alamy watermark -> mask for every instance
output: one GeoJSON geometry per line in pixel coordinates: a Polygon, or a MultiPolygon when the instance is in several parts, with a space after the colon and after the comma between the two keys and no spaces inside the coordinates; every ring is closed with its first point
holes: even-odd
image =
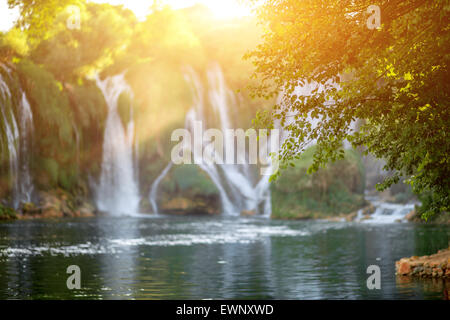
{"type": "Polygon", "coordinates": [[[377,5],[370,5],[367,9],[367,13],[370,14],[366,22],[367,28],[371,30],[375,29],[379,29],[381,26],[381,11],[379,6],[377,5]]]}
{"type": "Polygon", "coordinates": [[[379,266],[377,265],[371,265],[367,267],[366,273],[370,275],[367,279],[366,283],[367,287],[370,291],[375,289],[380,290],[381,288],[381,270],[379,266]]]}
{"type": "Polygon", "coordinates": [[[68,29],[73,30],[79,30],[81,27],[81,11],[79,7],[75,5],[70,5],[66,7],[67,12],[68,10],[69,15],[68,19],[66,21],[66,25],[68,29]]]}
{"type": "Polygon", "coordinates": [[[72,274],[67,278],[66,285],[69,290],[77,289],[81,289],[81,270],[79,266],[77,265],[69,265],[66,271],[67,274],[72,274]]]}
{"type": "Polygon", "coordinates": [[[171,159],[174,164],[196,164],[200,165],[204,164],[208,165],[215,164],[246,164],[255,165],[259,164],[261,167],[260,171],[261,175],[271,175],[279,170],[279,162],[278,153],[280,142],[280,134],[278,129],[266,130],[268,129],[261,129],[257,131],[254,129],[249,129],[245,131],[242,129],[226,129],[224,133],[221,129],[211,129],[203,130],[203,121],[194,121],[192,133],[187,129],[177,129],[172,132],[171,139],[172,142],[179,142],[172,148],[171,155],[171,159]]]}

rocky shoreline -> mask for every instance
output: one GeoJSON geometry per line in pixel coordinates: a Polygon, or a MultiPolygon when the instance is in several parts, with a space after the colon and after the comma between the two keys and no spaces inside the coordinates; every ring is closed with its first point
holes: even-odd
{"type": "Polygon", "coordinates": [[[438,253],[432,255],[419,257],[418,256],[414,256],[407,258],[403,258],[396,262],[396,275],[403,276],[409,276],[425,278],[439,278],[450,279],[450,247],[447,249],[439,250],[438,253]]]}
{"type": "MultiPolygon", "coordinates": [[[[48,218],[57,218],[92,217],[104,214],[97,210],[91,198],[83,192],[74,195],[60,188],[51,190],[37,192],[35,203],[28,202],[20,205],[19,209],[15,210],[7,206],[0,204],[0,221],[19,219],[48,218]]],[[[213,194],[208,196],[197,196],[188,197],[176,196],[172,197],[165,195],[160,207],[163,213],[177,215],[208,215],[213,216],[220,215],[219,200],[217,195],[213,194]]],[[[318,211],[314,212],[300,210],[295,216],[289,215],[285,216],[281,215],[272,214],[271,218],[279,220],[325,220],[333,222],[362,222],[371,219],[377,208],[372,202],[365,200],[363,204],[356,210],[346,213],[336,213],[332,214],[318,211]]],[[[397,222],[407,221],[413,223],[425,223],[450,224],[450,214],[447,212],[442,213],[438,218],[426,221],[421,218],[417,211],[414,209],[401,219],[394,221],[397,222]]],[[[255,210],[244,210],[239,214],[245,217],[258,215],[255,210]]],[[[140,207],[146,212],[152,212],[150,205],[143,202],[140,207]]]]}
{"type": "Polygon", "coordinates": [[[22,203],[17,211],[7,207],[3,207],[4,214],[0,215],[0,220],[28,219],[51,218],[61,218],[84,217],[93,217],[98,213],[93,204],[88,200],[82,197],[71,195],[60,189],[49,191],[43,191],[39,192],[37,197],[39,200],[35,203],[30,202],[22,203]]]}

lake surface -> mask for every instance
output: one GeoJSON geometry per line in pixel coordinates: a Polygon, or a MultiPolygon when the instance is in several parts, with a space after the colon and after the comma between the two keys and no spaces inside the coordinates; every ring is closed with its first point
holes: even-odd
{"type": "Polygon", "coordinates": [[[446,226],[403,223],[387,224],[369,224],[319,221],[280,221],[254,218],[200,217],[139,217],[15,221],[0,223],[0,299],[443,299],[446,293],[444,280],[427,280],[395,277],[395,261],[406,256],[431,254],[449,246],[450,228],[446,226]],[[368,276],[366,272],[368,265],[378,265],[381,270],[381,290],[368,290],[366,284],[368,276]],[[65,272],[69,265],[78,265],[81,270],[81,290],[69,290],[65,283],[70,275],[65,272]]]}

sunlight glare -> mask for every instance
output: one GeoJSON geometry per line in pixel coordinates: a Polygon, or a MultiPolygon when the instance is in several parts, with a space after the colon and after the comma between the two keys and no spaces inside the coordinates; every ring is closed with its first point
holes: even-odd
{"type": "Polygon", "coordinates": [[[188,7],[197,4],[202,4],[208,7],[212,12],[216,18],[221,19],[226,19],[237,18],[251,15],[252,13],[251,8],[243,4],[241,0],[165,0],[164,3],[169,4],[173,9],[184,7],[188,7]]]}
{"type": "MultiPolygon", "coordinates": [[[[198,4],[203,4],[209,8],[217,19],[227,19],[238,18],[252,15],[252,11],[250,7],[244,4],[242,0],[160,0],[159,2],[170,6],[174,9],[184,8],[198,4]]],[[[136,16],[139,20],[145,20],[146,16],[150,13],[150,8],[154,2],[151,0],[134,0],[130,1],[120,0],[91,0],[89,1],[100,3],[109,3],[113,5],[123,5],[134,12],[136,16]]],[[[18,18],[19,14],[18,8],[8,9],[7,0],[0,0],[0,31],[8,31],[13,25],[14,21],[18,18]]]]}
{"type": "Polygon", "coordinates": [[[210,0],[204,2],[213,12],[216,17],[224,19],[241,17],[251,15],[251,10],[247,7],[235,0],[229,0],[225,1],[221,0],[210,0]]]}

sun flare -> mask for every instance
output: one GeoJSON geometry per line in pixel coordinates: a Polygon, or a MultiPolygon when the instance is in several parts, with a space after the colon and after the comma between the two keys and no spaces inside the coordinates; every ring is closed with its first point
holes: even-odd
{"type": "Polygon", "coordinates": [[[174,9],[178,8],[182,8],[192,6],[196,4],[201,4],[207,6],[212,12],[215,18],[222,19],[226,19],[237,18],[251,15],[252,13],[251,8],[244,4],[239,0],[163,0],[162,3],[169,5],[174,9]]]}
{"type": "MultiPolygon", "coordinates": [[[[252,9],[238,0],[161,0],[158,4],[168,5],[174,9],[186,8],[197,4],[201,4],[207,6],[213,14],[216,19],[227,19],[238,18],[252,15],[252,9]]],[[[131,1],[119,0],[91,0],[92,2],[103,3],[108,3],[114,5],[123,5],[127,8],[133,11],[136,16],[139,20],[145,20],[145,17],[150,13],[150,9],[153,4],[153,0],[135,0],[131,1]]],[[[19,11],[17,8],[9,9],[6,0],[0,0],[0,31],[7,31],[12,27],[19,15],[19,11]]]]}
{"type": "Polygon", "coordinates": [[[224,19],[241,17],[251,15],[251,9],[242,4],[235,0],[229,0],[225,1],[221,0],[205,0],[201,2],[209,7],[216,17],[224,19]]]}

